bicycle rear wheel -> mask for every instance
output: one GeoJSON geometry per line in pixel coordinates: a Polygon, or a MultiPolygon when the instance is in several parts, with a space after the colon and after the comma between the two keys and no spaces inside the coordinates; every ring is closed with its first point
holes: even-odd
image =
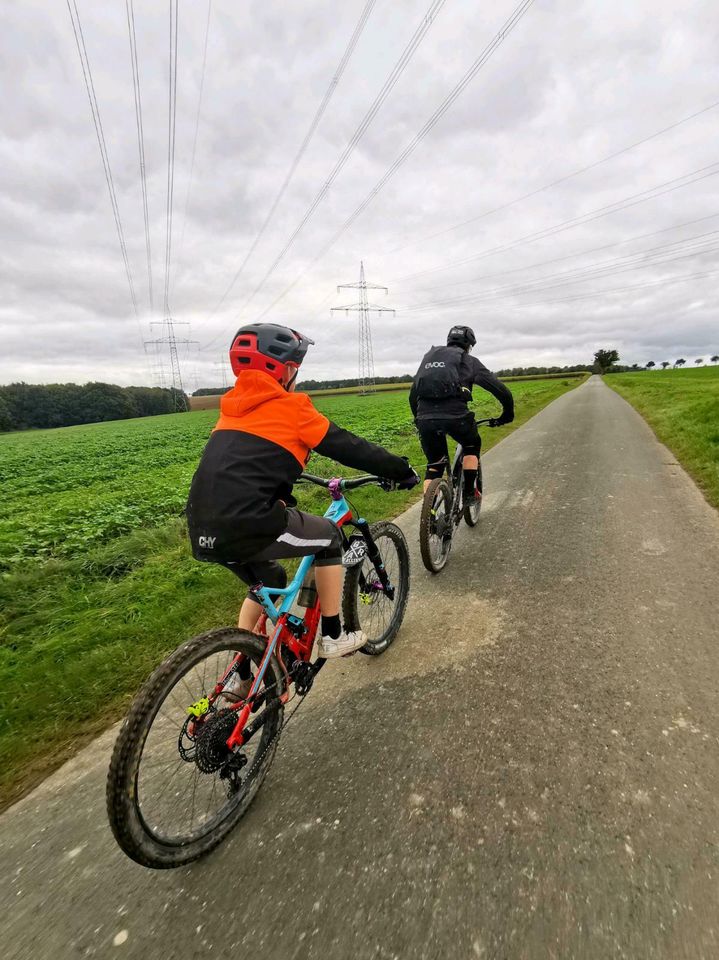
{"type": "Polygon", "coordinates": [[[239,752],[230,753],[225,744],[238,718],[235,710],[210,707],[206,700],[240,653],[249,659],[254,675],[267,648],[263,639],[244,631],[225,627],[193,638],[178,649],[153,672],[136,697],[116,741],[107,780],[107,808],[111,829],[122,850],[134,861],[151,868],[172,868],[191,862],[216,847],[235,826],[256,795],[274,757],[282,725],[283,705],[280,700],[284,674],[273,656],[263,679],[261,706],[250,721],[257,732],[239,752]]]}
{"type": "Polygon", "coordinates": [[[452,509],[452,491],[446,480],[439,478],[432,481],[424,495],[420,523],[420,547],[422,559],[426,569],[435,574],[441,571],[445,565],[450,553],[453,530],[452,509]]]}
{"type": "MultiPolygon", "coordinates": [[[[476,526],[479,520],[481,511],[482,501],[480,496],[480,500],[475,500],[470,503],[464,503],[463,508],[463,514],[466,524],[470,527],[476,526]]],[[[480,462],[478,466],[476,486],[481,495],[483,488],[482,483],[482,470],[480,462]]]]}
{"type": "Polygon", "coordinates": [[[367,637],[367,643],[360,651],[369,655],[378,655],[384,652],[396,637],[404,617],[409,591],[409,575],[410,563],[407,542],[401,530],[393,523],[382,521],[369,526],[394,592],[393,599],[388,596],[369,557],[365,556],[361,563],[348,569],[345,577],[342,608],[345,627],[348,631],[363,630],[367,637]]]}

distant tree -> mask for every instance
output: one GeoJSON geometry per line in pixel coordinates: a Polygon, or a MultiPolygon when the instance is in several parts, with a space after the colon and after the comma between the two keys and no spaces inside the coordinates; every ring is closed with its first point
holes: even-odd
{"type": "Polygon", "coordinates": [[[650,370],[656,366],[655,361],[651,360],[646,363],[646,369],[650,370]]]}
{"type": "Polygon", "coordinates": [[[713,355],[710,359],[713,364],[719,362],[719,355],[713,355]]]}
{"type": "Polygon", "coordinates": [[[609,371],[613,364],[617,364],[620,358],[616,349],[600,349],[594,353],[594,365],[596,372],[603,374],[609,371]]]}
{"type": "Polygon", "coordinates": [[[631,365],[631,369],[634,370],[639,370],[639,365],[638,363],[634,363],[631,365]]]}
{"type": "Polygon", "coordinates": [[[14,423],[11,409],[9,405],[1,395],[0,397],[0,432],[9,431],[14,428],[14,423]]]}
{"type": "Polygon", "coordinates": [[[694,361],[696,365],[700,365],[704,363],[703,358],[698,358],[694,361]]]}
{"type": "Polygon", "coordinates": [[[666,361],[662,361],[661,364],[662,368],[665,369],[670,366],[670,362],[666,361]]]}
{"type": "Polygon", "coordinates": [[[681,367],[686,364],[686,360],[683,358],[682,358],[675,360],[674,367],[681,367]]]}

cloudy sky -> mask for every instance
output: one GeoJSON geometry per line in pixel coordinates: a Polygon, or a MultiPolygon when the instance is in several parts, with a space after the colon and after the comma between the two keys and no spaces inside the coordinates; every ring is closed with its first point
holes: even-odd
{"type": "MultiPolygon", "coordinates": [[[[516,8],[518,0],[479,3],[459,0],[266,0],[262,3],[211,0],[202,104],[197,120],[209,4],[179,2],[173,221],[169,304],[180,336],[199,342],[180,351],[185,387],[218,383],[230,336],[240,323],[263,318],[295,325],[318,341],[306,365],[306,376],[356,375],[357,317],[329,313],[332,306],[352,302],[353,291],[336,294],[336,284],[357,280],[361,258],[369,280],[391,288],[374,299],[398,311],[378,318],[373,325],[377,373],[413,371],[427,344],[440,341],[450,323],[469,322],[479,335],[477,353],[490,367],[587,361],[599,346],[616,346],[627,363],[703,357],[719,352],[716,300],[719,239],[719,11],[714,0],[536,1],[388,180],[385,175],[466,74],[516,8]],[[234,285],[230,287],[259,233],[363,17],[357,43],[285,192],[234,285]],[[390,79],[397,79],[377,110],[373,106],[390,79]],[[392,74],[409,44],[404,70],[392,74]]],[[[156,360],[142,348],[163,313],[168,157],[169,1],[134,0],[143,123],[155,311],[150,309],[140,172],[126,9],[121,0],[77,0],[138,304],[134,314],[68,8],[52,0],[3,4],[0,68],[5,95],[0,120],[0,380],[150,382],[156,360]]]]}

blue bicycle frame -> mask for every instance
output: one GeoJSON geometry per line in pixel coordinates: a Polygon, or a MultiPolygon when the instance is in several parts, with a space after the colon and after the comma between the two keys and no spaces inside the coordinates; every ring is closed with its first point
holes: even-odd
{"type": "MultiPolygon", "coordinates": [[[[306,575],[314,560],[314,556],[310,555],[303,558],[293,579],[286,587],[282,588],[265,587],[264,585],[252,589],[253,596],[262,606],[268,618],[276,624],[281,615],[289,612],[306,575]],[[279,607],[273,602],[272,597],[284,597],[279,607]]],[[[333,500],[325,513],[324,517],[336,523],[353,512],[343,496],[338,500],[333,500]]]]}

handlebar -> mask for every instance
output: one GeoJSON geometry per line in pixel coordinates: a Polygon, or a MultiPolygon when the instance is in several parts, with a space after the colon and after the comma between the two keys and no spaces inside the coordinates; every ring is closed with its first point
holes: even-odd
{"type": "Polygon", "coordinates": [[[306,473],[302,473],[298,482],[308,482],[331,490],[333,485],[340,490],[348,490],[372,483],[382,484],[384,482],[382,478],[372,475],[368,475],[352,478],[332,478],[328,479],[306,473]]]}

